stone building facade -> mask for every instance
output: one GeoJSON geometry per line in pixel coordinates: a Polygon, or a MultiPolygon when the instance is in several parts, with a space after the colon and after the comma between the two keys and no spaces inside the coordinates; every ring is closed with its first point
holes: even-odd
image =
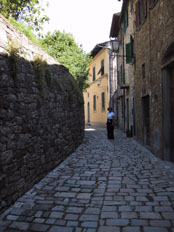
{"type": "Polygon", "coordinates": [[[116,38],[119,42],[119,48],[116,55],[117,59],[117,88],[116,92],[117,92],[116,96],[117,112],[116,110],[117,116],[117,124],[118,128],[130,134],[135,134],[135,120],[134,89],[134,63],[133,44],[134,38],[133,7],[132,1],[124,1],[123,4],[121,14],[116,14],[117,17],[113,17],[110,34],[110,38],[116,38]]]}
{"type": "Polygon", "coordinates": [[[123,3],[120,18],[115,21],[115,31],[111,30],[111,37],[117,38],[120,42],[119,50],[117,54],[118,58],[118,87],[117,91],[118,125],[119,129],[128,130],[129,126],[133,125],[132,135],[136,136],[137,140],[146,146],[157,156],[165,160],[174,161],[174,73],[174,0],[124,0],[123,3]],[[128,114],[130,120],[128,122],[128,114]],[[132,56],[131,60],[128,59],[132,56]],[[129,111],[127,105],[129,105],[129,111]]]}
{"type": "Polygon", "coordinates": [[[173,87],[174,79],[174,0],[137,0],[134,1],[135,21],[135,26],[134,30],[135,32],[134,49],[136,58],[135,73],[135,84],[136,106],[137,138],[141,142],[146,145],[159,157],[166,160],[174,161],[174,85],[173,87]]]}
{"type": "Polygon", "coordinates": [[[84,135],[84,122],[83,97],[74,80],[67,69],[30,42],[27,38],[11,25],[4,17],[0,16],[0,211],[8,206],[29,189],[48,172],[55,167],[71,153],[82,143],[84,135]]]}

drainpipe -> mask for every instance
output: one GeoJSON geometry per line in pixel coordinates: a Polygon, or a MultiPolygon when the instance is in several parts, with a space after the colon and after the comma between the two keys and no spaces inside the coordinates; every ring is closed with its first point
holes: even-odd
{"type": "Polygon", "coordinates": [[[111,52],[108,48],[108,83],[109,89],[108,93],[109,101],[109,106],[113,107],[112,106],[111,102],[113,101],[111,101],[112,95],[112,82],[111,77],[112,79],[111,72],[111,67],[112,69],[111,62],[111,52]]]}
{"type": "MultiPolygon", "coordinates": [[[[126,123],[125,119],[126,121],[125,116],[125,89],[123,89],[123,112],[124,126],[124,132],[125,130],[125,124],[126,123]]],[[[124,85],[125,83],[125,67],[124,52],[124,36],[123,38],[123,79],[124,77],[123,81],[124,79],[124,85]]]]}

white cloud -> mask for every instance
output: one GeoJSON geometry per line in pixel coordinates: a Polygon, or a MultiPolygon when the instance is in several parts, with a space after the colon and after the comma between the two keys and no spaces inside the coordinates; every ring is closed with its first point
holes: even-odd
{"type": "Polygon", "coordinates": [[[103,42],[109,40],[109,35],[111,24],[113,14],[119,12],[121,9],[122,3],[117,0],[49,0],[49,7],[47,8],[46,13],[49,17],[50,21],[49,25],[44,25],[44,30],[45,32],[49,31],[53,32],[54,30],[58,30],[67,32],[72,34],[78,44],[82,44],[83,49],[87,52],[91,51],[97,43],[103,42]]]}

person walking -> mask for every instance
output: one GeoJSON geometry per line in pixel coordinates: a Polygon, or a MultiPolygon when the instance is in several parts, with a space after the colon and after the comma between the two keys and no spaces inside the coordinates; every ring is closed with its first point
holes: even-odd
{"type": "Polygon", "coordinates": [[[113,112],[111,107],[108,107],[107,120],[107,133],[108,139],[114,139],[114,116],[115,116],[114,112],[113,112]]]}

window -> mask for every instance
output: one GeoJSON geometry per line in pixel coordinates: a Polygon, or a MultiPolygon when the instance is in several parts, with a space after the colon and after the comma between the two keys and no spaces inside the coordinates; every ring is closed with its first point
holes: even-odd
{"type": "Polygon", "coordinates": [[[122,65],[120,67],[120,85],[125,84],[125,71],[122,65]]]}
{"type": "Polygon", "coordinates": [[[93,95],[93,110],[96,111],[96,95],[93,95]]]}
{"type": "Polygon", "coordinates": [[[141,26],[144,22],[147,16],[147,0],[139,0],[136,4],[136,26],[137,28],[141,26]]]}
{"type": "Polygon", "coordinates": [[[142,64],[142,77],[144,80],[145,76],[145,64],[142,64]]]}
{"type": "Polygon", "coordinates": [[[101,62],[101,66],[99,71],[98,74],[101,74],[102,77],[104,74],[104,59],[102,59],[101,62]]]}
{"type": "Polygon", "coordinates": [[[126,63],[132,63],[133,59],[133,54],[134,44],[134,40],[132,36],[130,36],[130,43],[127,43],[126,46],[126,63]]]}
{"type": "Polygon", "coordinates": [[[152,8],[154,7],[158,0],[149,0],[149,7],[152,8]]]}
{"type": "Polygon", "coordinates": [[[93,67],[93,80],[94,82],[96,78],[95,71],[96,73],[95,68],[96,67],[93,67]]]}
{"type": "Polygon", "coordinates": [[[104,73],[104,59],[102,59],[101,64],[101,70],[102,68],[101,74],[103,77],[104,73]]]}
{"type": "Polygon", "coordinates": [[[132,15],[133,11],[133,0],[131,0],[131,4],[130,2],[131,6],[130,11],[132,15]]]}
{"type": "Polygon", "coordinates": [[[102,107],[102,111],[105,110],[105,92],[102,92],[101,95],[102,107]]]}
{"type": "Polygon", "coordinates": [[[128,10],[126,10],[124,16],[122,27],[122,34],[124,35],[128,26],[128,10]]]}
{"type": "Polygon", "coordinates": [[[120,84],[120,71],[117,71],[117,80],[119,86],[120,84]]]}

